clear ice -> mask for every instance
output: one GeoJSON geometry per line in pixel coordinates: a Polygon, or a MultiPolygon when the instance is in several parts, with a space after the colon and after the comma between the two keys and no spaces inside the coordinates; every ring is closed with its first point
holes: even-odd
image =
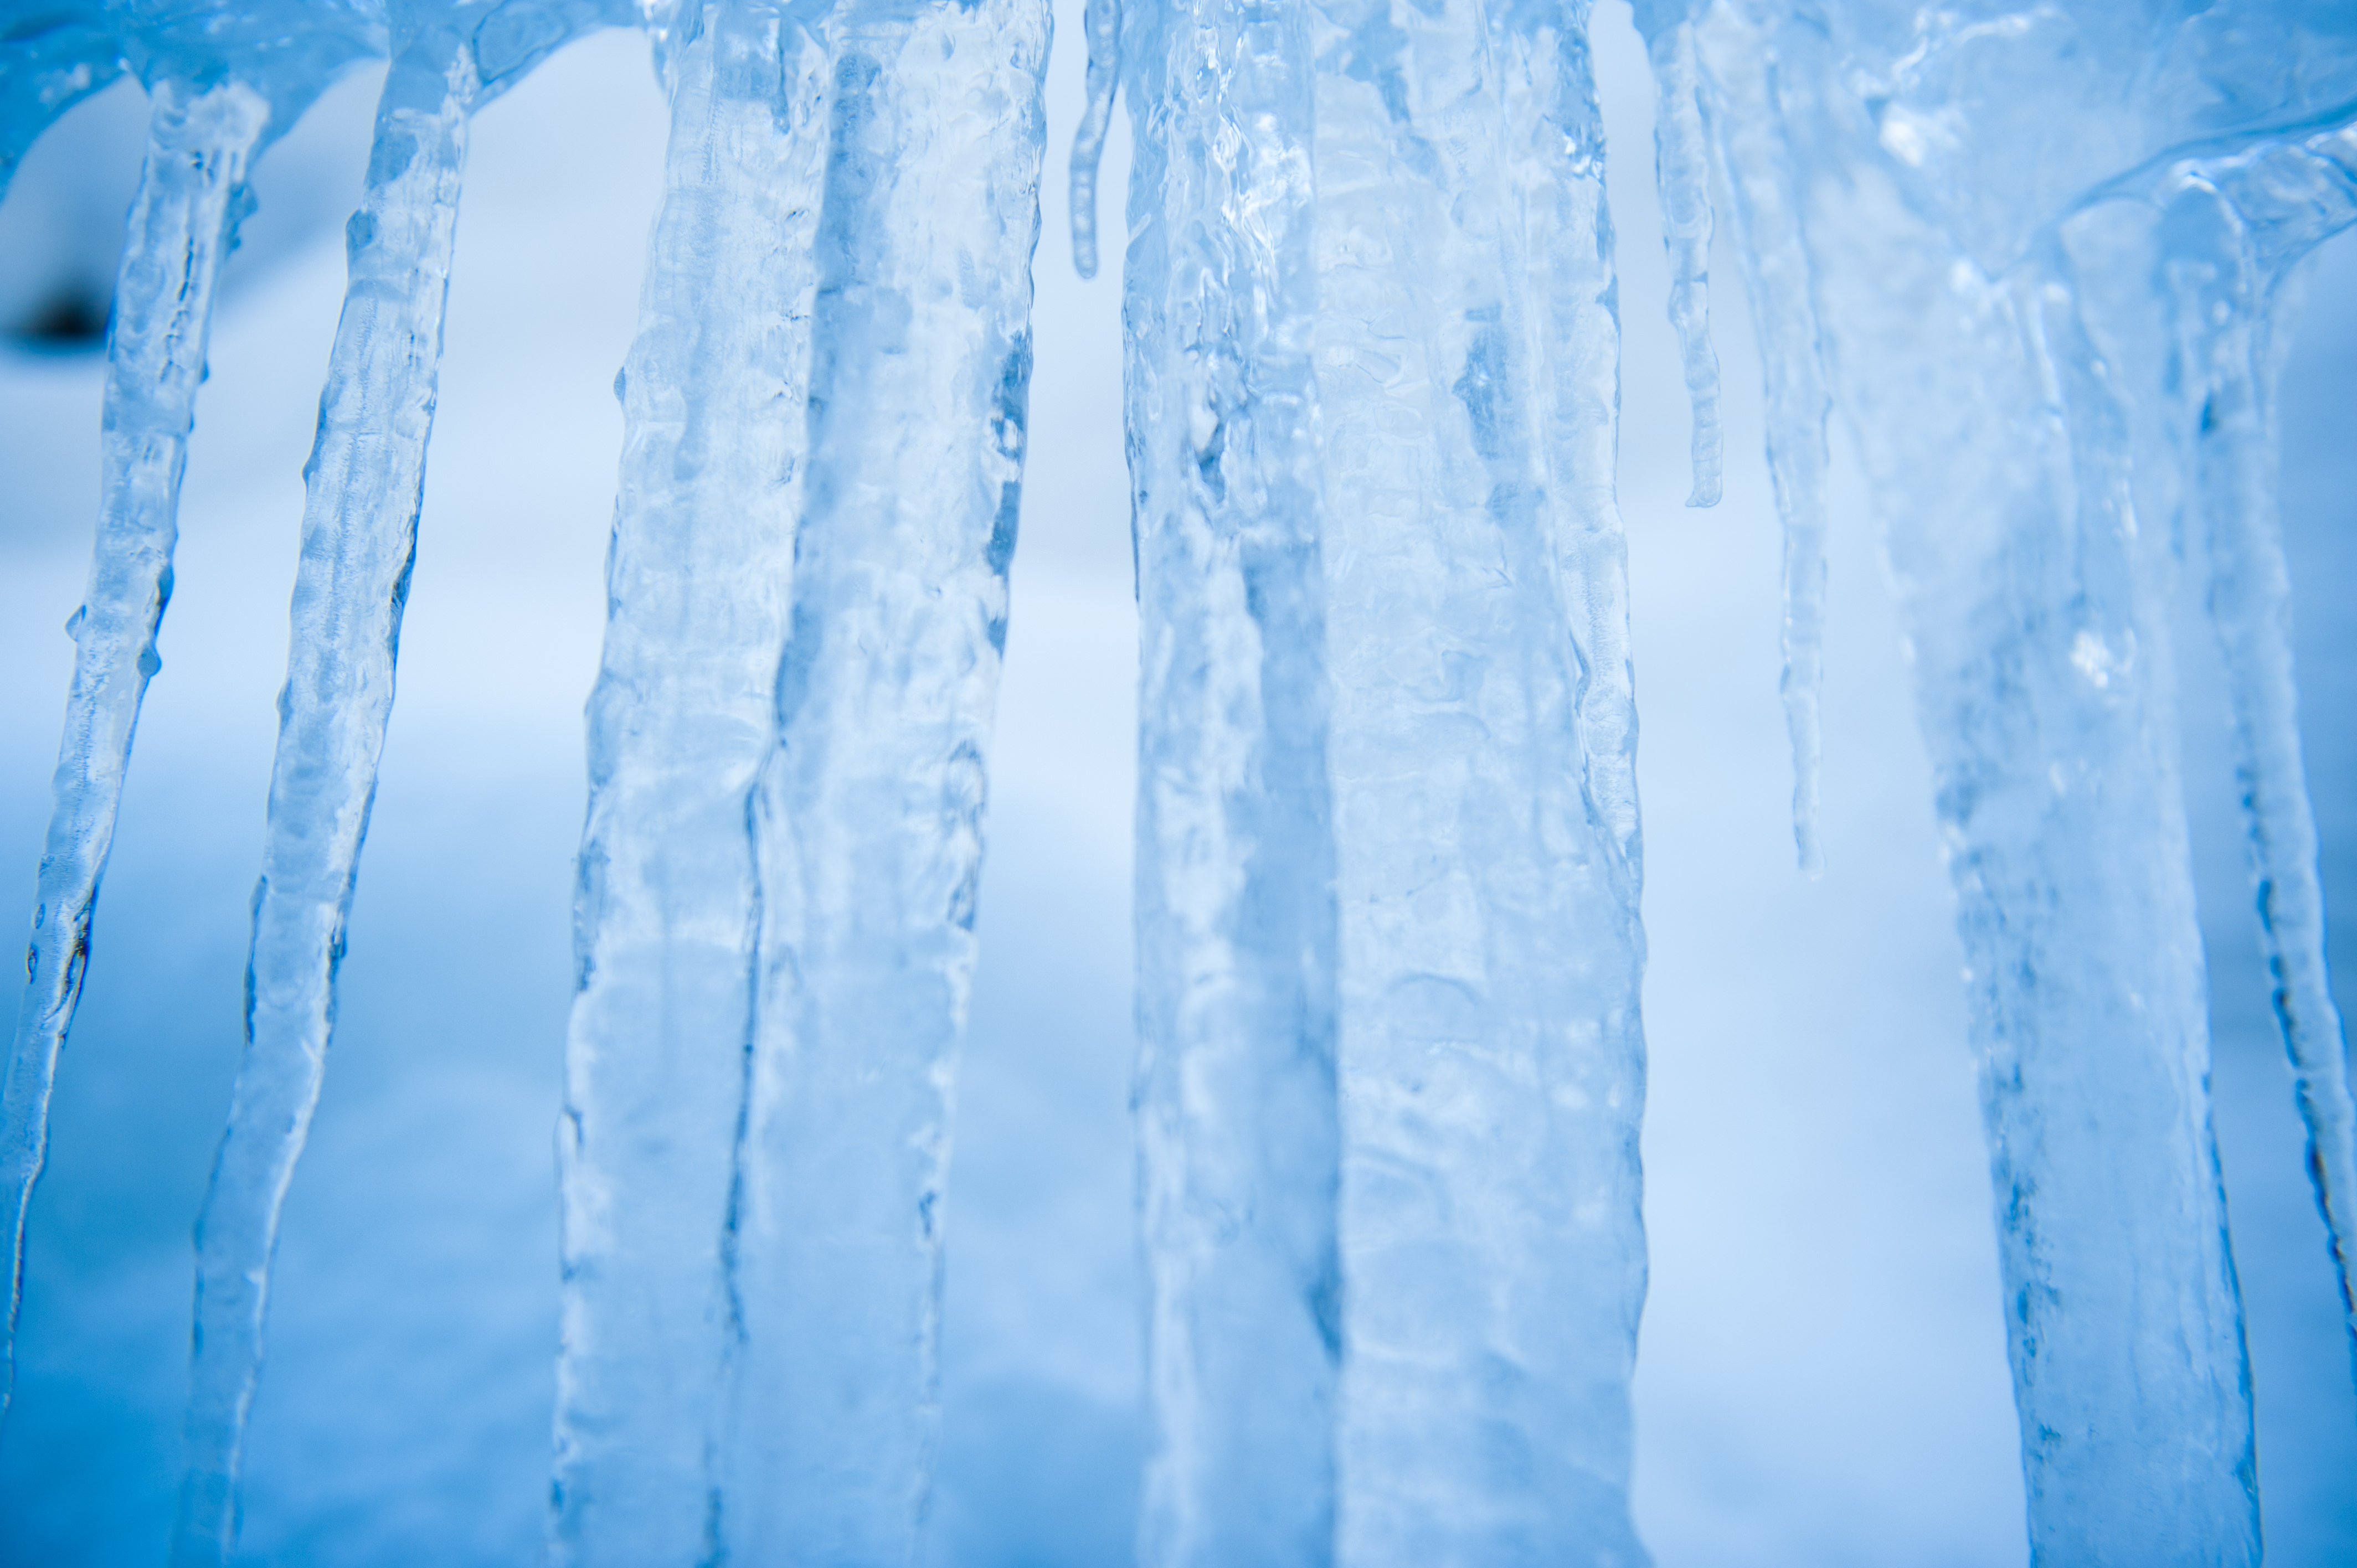
{"type": "MultiPolygon", "coordinates": [[[[149,150],[116,286],[102,511],[7,1069],[0,1186],[12,1328],[48,1105],[172,570],[178,487],[221,267],[255,159],[340,69],[389,55],[307,481],[287,684],[255,901],[245,1051],[200,1230],[188,1463],[173,1558],[219,1563],[232,1549],[277,1219],[317,1104],[416,545],[468,116],[553,49],[592,27],[640,25],[670,94],[665,192],[629,360],[558,1159],[563,1204],[552,1560],[909,1563],[921,1553],[933,1440],[956,1056],[974,961],[987,755],[1015,548],[1029,372],[1049,16],[1040,0],[65,0],[7,10],[0,36],[0,190],[44,127],[127,70],[146,84],[149,150]]],[[[1098,266],[1096,177],[1117,90],[1135,129],[1124,284],[1141,669],[1136,1131],[1146,1281],[1148,1454],[1138,1543],[1162,1565],[1544,1561],[1631,1564],[1630,1382],[1646,1280],[1637,1141],[1644,1088],[1635,707],[1614,467],[1620,416],[1614,238],[1583,0],[1089,0],[1084,116],[1071,150],[1074,261],[1098,266]]],[[[1857,449],[1900,590],[1967,963],[2035,1560],[2249,1564],[2259,1560],[2257,1473],[2239,1299],[2211,1122],[2207,1003],[2181,783],[2171,604],[2201,594],[2232,701],[2261,938],[2356,1348],[2357,1149],[2342,1024],[2327,970],[2276,499],[2276,380],[2302,260],[2357,217],[2357,11],[2328,0],[1930,6],[1903,0],[1640,0],[1656,93],[1654,153],[1683,377],[1691,400],[1692,505],[1718,497],[1718,364],[1706,328],[1716,177],[1752,308],[1782,532],[1786,716],[1802,864],[1821,863],[1817,801],[1830,456],[1837,409],[1857,449]]]]}

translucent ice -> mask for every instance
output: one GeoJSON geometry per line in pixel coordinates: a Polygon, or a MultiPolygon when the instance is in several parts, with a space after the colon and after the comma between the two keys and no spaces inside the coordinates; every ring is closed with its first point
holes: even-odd
{"type": "Polygon", "coordinates": [[[1335,909],[1316,397],[1315,73],[1309,5],[1129,5],[1121,52],[1135,134],[1126,302],[1127,404],[1141,620],[1137,912],[1141,1222],[1147,1265],[1147,1384],[1153,1447],[1142,1506],[1139,1556],[1147,1564],[1325,1563],[1333,1552],[1336,1422],[1344,1329],[1337,1208],[1340,1154],[1336,1073],[1335,909]]]}
{"type": "Polygon", "coordinates": [[[247,982],[246,1047],[198,1231],[199,1268],[188,1452],[174,1561],[188,1563],[225,1562],[235,1540],[237,1480],[245,1426],[261,1363],[270,1270],[282,1205],[318,1099],[335,1013],[336,975],[393,700],[399,633],[413,566],[469,114],[557,43],[603,19],[594,0],[496,5],[487,0],[393,0],[390,60],[362,204],[347,227],[350,278],[310,462],[291,639],[247,982]]]}
{"type": "Polygon", "coordinates": [[[1627,1516],[1628,1380],[1644,1273],[1634,1139],[1641,1090],[1633,740],[1619,519],[1612,499],[1618,332],[1585,14],[1378,4],[1131,8],[1121,53],[1137,136],[1129,269],[1130,419],[1144,645],[1139,826],[1140,1112],[1155,1442],[1140,1541],[1147,1562],[1641,1561],[1627,1516]]]}
{"type": "Polygon", "coordinates": [[[629,434],[611,558],[606,661],[591,704],[591,804],[578,892],[578,972],[563,1133],[565,1284],[554,1541],[558,1561],[628,1564],[741,1554],[760,1562],[907,1562],[929,1479],[949,1108],[971,964],[986,739],[1004,628],[1029,373],[1029,257],[1037,237],[1046,12],[1033,4],[847,5],[819,11],[716,0],[671,36],[672,156],[637,342],[620,383],[629,434]]]}
{"type": "Polygon", "coordinates": [[[2169,619],[2171,515],[2182,504],[2207,521],[2211,596],[2237,696],[2264,906],[2327,1210],[2343,1219],[2348,1107],[2338,1026],[2323,987],[2314,852],[2291,721],[2281,575],[2265,491],[2268,238],[2287,231],[2282,206],[2304,211],[2306,244],[2347,220],[2346,171],[2304,118],[2344,119],[2357,80],[2357,31],[2341,10],[2228,5],[2189,16],[2161,6],[2071,5],[1966,12],[1857,3],[1805,19],[1780,5],[1718,5],[1705,21],[1705,51],[1770,360],[1772,443],[1788,522],[1819,510],[1810,314],[1823,324],[1823,358],[1890,532],[1968,958],[2036,1555],[2041,1561],[2256,1561],[2259,1548],[2248,1376],[2209,1113],[2207,1009],[2183,817],[2169,619]],[[2248,220],[2212,177],[2169,171],[2201,152],[2231,159],[2309,136],[2303,197],[2248,220]]]}
{"type": "MultiPolygon", "coordinates": [[[[7,1247],[8,1289],[0,1332],[0,1416],[7,1404],[27,1206],[45,1155],[50,1094],[88,959],[91,918],[112,839],[141,701],[158,663],[155,638],[170,595],[179,489],[221,264],[233,243],[251,162],[369,42],[369,18],[342,4],[253,12],[219,5],[124,4],[105,14],[113,48],[137,66],[152,102],[149,145],[117,280],[105,398],[102,506],[89,589],[69,628],[78,644],[27,958],[27,975],[0,1098],[0,1244],[7,1247]]],[[[53,46],[74,63],[0,84],[30,87],[41,115],[61,110],[111,59],[86,11],[63,13],[55,29],[34,36],[35,51],[53,46]]],[[[59,64],[59,57],[37,52],[11,59],[59,64]]],[[[21,113],[13,97],[0,112],[21,113]]]]}

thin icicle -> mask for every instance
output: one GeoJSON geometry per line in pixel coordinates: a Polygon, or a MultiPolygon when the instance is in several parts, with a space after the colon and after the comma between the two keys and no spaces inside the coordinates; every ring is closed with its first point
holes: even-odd
{"type": "Polygon", "coordinates": [[[350,280],[310,462],[291,644],[247,978],[246,1046],[199,1225],[195,1348],[187,1429],[188,1460],[172,1554],[178,1568],[225,1563],[235,1542],[237,1483],[246,1422],[261,1363],[270,1268],[282,1204],[317,1104],[333,1023],[336,974],[391,705],[401,617],[407,596],[436,381],[468,119],[479,85],[474,59],[456,28],[444,27],[410,40],[395,58],[381,101],[367,192],[348,230],[350,280]]]}
{"type": "Polygon", "coordinates": [[[1828,519],[1826,423],[1829,406],[1792,160],[1775,103],[1773,69],[1758,30],[1729,8],[1720,7],[1695,34],[1704,87],[1713,96],[1710,121],[1726,175],[1763,372],[1767,456],[1782,532],[1781,694],[1793,772],[1792,822],[1800,866],[1810,876],[1821,875],[1824,864],[1819,816],[1824,627],[1827,576],[1825,544],[1828,519]]]}
{"type": "Polygon", "coordinates": [[[1071,153],[1070,202],[1074,268],[1082,278],[1093,278],[1099,268],[1099,246],[1097,180],[1119,77],[1122,0],[1088,0],[1083,16],[1087,52],[1085,103],[1071,153]]]}
{"type": "Polygon", "coordinates": [[[2357,1351],[2357,1303],[2351,1282],[2352,1240],[2357,1240],[2357,1107],[2352,1107],[2343,1023],[2330,991],[2319,841],[2303,762],[2291,642],[2292,588],[2280,533],[2275,385],[2280,366],[2274,318],[2290,267],[2317,242],[2357,218],[2357,130],[2312,137],[2306,146],[2270,148],[2187,177],[2165,220],[2166,274],[2177,298],[2181,420],[2191,443],[2190,493],[2206,533],[2210,616],[2223,660],[2234,717],[2237,762],[2262,937],[2308,1144],[2308,1166],[2330,1237],[2353,1351],[2357,1351]]]}
{"type": "Polygon", "coordinates": [[[60,1049],[70,1026],[88,959],[92,914],[113,836],[140,703],[158,664],[155,639],[171,588],[178,495],[220,265],[227,253],[247,170],[264,138],[272,108],[262,94],[234,78],[204,89],[168,78],[155,84],[148,152],[118,277],[104,409],[102,500],[92,571],[84,603],[68,625],[78,644],[27,959],[27,983],[19,1007],[0,1115],[0,1240],[7,1246],[9,1275],[5,1329],[0,1327],[0,1414],[5,1414],[13,1372],[13,1335],[21,1284],[27,1207],[45,1157],[48,1108],[60,1049]]]}
{"type": "Polygon", "coordinates": [[[1708,141],[1702,109],[1694,24],[1648,14],[1657,9],[1648,5],[1640,14],[1657,91],[1655,122],[1656,176],[1664,244],[1670,265],[1669,316],[1678,337],[1683,371],[1692,410],[1691,446],[1692,489],[1687,507],[1716,506],[1722,492],[1723,463],[1718,364],[1710,336],[1708,315],[1708,265],[1713,230],[1708,141]]]}

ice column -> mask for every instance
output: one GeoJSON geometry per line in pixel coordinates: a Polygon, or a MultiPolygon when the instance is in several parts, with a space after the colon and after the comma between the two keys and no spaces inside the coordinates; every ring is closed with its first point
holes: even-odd
{"type": "Polygon", "coordinates": [[[392,62],[381,100],[366,192],[347,230],[349,282],[309,466],[290,650],[247,981],[247,1042],[198,1232],[199,1271],[188,1445],[175,1562],[223,1562],[234,1542],[239,1457],[261,1360],[271,1261],[281,1208],[317,1101],[334,1020],[336,976],[392,703],[400,625],[409,585],[436,391],[468,113],[593,14],[588,5],[509,6],[431,0],[395,5],[392,62]]]}
{"type": "Polygon", "coordinates": [[[1333,825],[1339,883],[1344,1310],[1338,1558],[1357,1566],[1491,1563],[1642,1563],[1626,1503],[1631,1445],[1628,1387],[1646,1279],[1637,1141],[1643,1088],[1638,852],[1624,553],[1613,488],[1619,345],[1602,138],[1587,45],[1587,10],[1338,0],[1315,15],[1318,395],[1333,825]]]}
{"type": "Polygon", "coordinates": [[[2163,271],[2175,300],[2179,427],[2190,447],[2189,491],[2206,539],[2210,614],[2218,637],[2234,706],[2237,759],[2265,946],[2309,1144],[2309,1167],[2329,1230],[2352,1334],[2357,1334],[2357,1300],[2351,1292],[2352,1240],[2357,1240],[2357,1114],[2352,1112],[2343,1025],[2330,991],[2317,833],[2302,761],[2290,644],[2291,585],[2282,548],[2276,488],[2274,314],[2294,265],[2320,240],[2357,220],[2357,127],[2344,127],[2288,144],[2268,144],[2234,156],[2178,166],[2163,184],[2163,271]]]}
{"type": "Polygon", "coordinates": [[[621,381],[628,424],[604,669],[591,703],[592,796],[578,900],[580,968],[562,1134],[565,1281],[554,1534],[560,1562],[635,1563],[731,1555],[779,1562],[909,1561],[927,1490],[951,1082],[971,966],[986,739],[1004,628],[1029,369],[1029,256],[1036,241],[1047,14],[1031,0],[803,9],[720,1],[679,17],[672,37],[673,150],[639,338],[621,381]]]}
{"type": "Polygon", "coordinates": [[[1126,288],[1127,414],[1141,614],[1140,782],[1136,887],[1141,1214],[1148,1273],[1147,1380],[1152,1440],[1140,1529],[1140,1559],[1148,1565],[1314,1564],[1332,1560],[1335,1404],[1344,1329],[1336,1227],[1340,1157],[1335,1061],[1335,902],[1326,749],[1328,700],[1313,360],[1316,345],[1312,11],[1305,0],[1204,0],[1126,8],[1122,48],[1135,137],[1126,288]]]}
{"type": "Polygon", "coordinates": [[[1824,626],[1826,591],[1827,466],[1826,422],[1829,407],[1798,197],[1798,175],[1775,108],[1775,60],[1759,27],[1733,9],[1719,8],[1708,27],[1696,29],[1696,48],[1708,54],[1702,81],[1714,104],[1710,120],[1727,187],[1762,364],[1768,465],[1782,531],[1781,693],[1792,756],[1794,837],[1802,868],[1814,875],[1824,867],[1819,813],[1824,626]]]}
{"type": "Polygon", "coordinates": [[[1635,1138],[1641,1095],[1637,827],[1622,546],[1612,493],[1618,336],[1585,8],[1565,15],[1350,2],[1131,11],[1122,49],[1138,140],[1128,282],[1130,433],[1141,586],[1140,1118],[1155,1443],[1141,1541],[1146,1562],[1641,1561],[1627,1514],[1628,1380],[1644,1278],[1635,1138]]]}
{"type": "Polygon", "coordinates": [[[794,532],[809,447],[805,406],[831,72],[826,42],[799,11],[754,0],[687,0],[666,43],[673,127],[637,338],[618,383],[627,430],[608,568],[608,620],[602,667],[588,706],[590,800],[576,889],[576,980],[559,1138],[564,1270],[551,1547],[560,1563],[695,1562],[716,1551],[718,1411],[734,1313],[720,1264],[753,1026],[753,956],[760,913],[753,840],[756,785],[774,747],[776,682],[791,617],[794,532]]]}
{"type": "Polygon", "coordinates": [[[88,959],[92,915],[113,831],[140,703],[159,663],[155,639],[170,592],[178,494],[220,266],[231,246],[252,159],[358,48],[355,39],[323,25],[307,48],[269,58],[230,27],[209,38],[210,10],[181,17],[189,34],[139,35],[141,50],[152,58],[150,143],[117,279],[103,415],[102,501],[90,587],[68,628],[78,644],[20,1004],[0,1107],[0,1234],[8,1251],[8,1290],[0,1337],[0,1414],[13,1381],[13,1344],[27,1205],[45,1155],[49,1099],[88,959]]]}
{"type": "Polygon", "coordinates": [[[2035,1554],[2040,1562],[2255,1563],[2258,1550],[2247,1373],[2208,1103],[2206,1003],[2183,813],[2166,608],[2166,532],[2136,514],[2129,408],[2087,332],[2075,276],[2050,243],[1993,275],[1910,199],[1867,134],[1824,30],[1792,24],[1770,31],[1775,103],[1794,157],[1818,298],[1841,303],[1824,317],[1829,359],[1890,538],[1967,962],[2035,1554]]]}
{"type": "Polygon", "coordinates": [[[936,1352],[954,1073],[973,970],[988,738],[1006,626],[1030,375],[1030,261],[1037,243],[1049,11],[1039,0],[982,0],[976,5],[861,5],[837,14],[813,316],[806,467],[793,571],[791,627],[774,689],[777,727],[753,812],[760,908],[752,1058],[723,1254],[729,1326],[729,1434],[718,1525],[731,1557],[772,1563],[914,1563],[938,1418],[936,1352]]]}

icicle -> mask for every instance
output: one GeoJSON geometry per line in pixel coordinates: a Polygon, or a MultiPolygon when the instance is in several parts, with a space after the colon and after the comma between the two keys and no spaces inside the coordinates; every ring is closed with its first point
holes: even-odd
{"type": "Polygon", "coordinates": [[[400,48],[381,100],[367,193],[347,230],[350,278],[310,462],[291,644],[247,983],[246,1047],[198,1230],[199,1270],[188,1447],[173,1561],[188,1567],[226,1562],[234,1544],[238,1475],[247,1418],[261,1362],[270,1269],[281,1208],[317,1101],[335,1010],[335,978],[393,698],[399,629],[412,570],[469,113],[479,83],[463,37],[447,22],[400,48]]]}
{"type": "Polygon", "coordinates": [[[1127,423],[1141,588],[1140,785],[1137,848],[1140,1210],[1146,1262],[1149,1448],[1138,1554],[1146,1566],[1327,1563],[1332,1555],[1334,1425],[1343,1326],[1335,1224],[1339,1171],[1333,976],[1335,922],[1314,405],[1313,74],[1308,4],[1198,0],[1135,17],[1125,69],[1140,190],[1125,278],[1127,423]]]}
{"type": "Polygon", "coordinates": [[[1097,180],[1119,76],[1122,0],[1087,0],[1084,16],[1087,53],[1085,104],[1071,152],[1070,203],[1074,268],[1082,278],[1094,278],[1099,265],[1097,180]]]}
{"type": "Polygon", "coordinates": [[[700,1560],[899,1562],[915,1552],[931,1456],[949,1101],[970,973],[986,738],[1004,628],[1029,369],[1028,263],[1037,242],[1047,13],[1032,0],[851,5],[817,16],[782,5],[714,0],[674,43],[670,181],[623,393],[628,424],[604,669],[591,703],[592,794],[578,905],[580,961],[562,1138],[565,1279],[553,1552],[564,1563],[700,1560]]]}
{"type": "Polygon", "coordinates": [[[2264,943],[2308,1142],[2308,1165],[2330,1239],[2353,1349],[2357,1351],[2357,1297],[2352,1297],[2352,1245],[2357,1242],[2357,1108],[2352,1108],[2343,1024],[2330,990],[2318,835],[2305,780],[2290,638],[2292,589],[2282,547],[2277,496],[2273,316],[2285,274],[2309,247],[2357,218],[2357,131],[2344,129],[2179,176],[2184,188],[2165,218],[2166,273],[2177,295],[2181,419],[2191,441],[2191,496],[2206,527],[2210,615],[2223,659],[2235,719],[2237,760],[2264,943]]]}
{"type": "Polygon", "coordinates": [[[1624,554],[1612,484],[1619,340],[1601,135],[1581,7],[1517,9],[1375,3],[1316,11],[1317,381],[1332,825],[1338,885],[1343,1294],[1336,1560],[1378,1568],[1441,1563],[1642,1563],[1629,1509],[1631,1376],[1646,1273],[1636,1143],[1643,1088],[1636,827],[1624,554]]]}
{"type": "Polygon", "coordinates": [[[748,1563],[907,1563],[918,1561],[938,1411],[937,1356],[954,1079],[974,964],[988,739],[1006,626],[1028,408],[1031,259],[1038,242],[1049,11],[1044,0],[940,0],[854,10],[837,34],[812,340],[808,463],[794,553],[792,628],[776,684],[777,732],[753,815],[760,916],[750,1079],[723,1247],[732,1336],[727,1445],[717,1530],[728,1558],[748,1563]]]}
{"type": "Polygon", "coordinates": [[[1812,296],[1811,266],[1803,238],[1793,159],[1779,120],[1769,56],[1759,32],[1734,11],[1721,6],[1695,34],[1705,85],[1714,98],[1712,124],[1733,203],[1733,217],[1762,362],[1768,461],[1782,531],[1781,693],[1790,740],[1793,776],[1792,819],[1799,865],[1812,877],[1824,871],[1819,814],[1824,627],[1826,585],[1825,536],[1828,518],[1826,422],[1829,405],[1820,358],[1821,336],[1812,296]]]}
{"type": "Polygon", "coordinates": [[[608,568],[608,621],[601,671],[588,704],[590,800],[576,888],[576,978],[559,1139],[564,1277],[550,1552],[562,1564],[703,1562],[720,1552],[725,1374],[746,1310],[728,1292],[723,1254],[753,1047],[753,962],[762,906],[753,843],[757,785],[775,746],[778,679],[792,617],[795,527],[810,452],[807,413],[819,230],[834,79],[826,16],[760,0],[705,0],[673,28],[664,59],[673,105],[665,192],[642,297],[640,332],[617,388],[626,415],[621,485],[608,568]]]}
{"type": "Polygon", "coordinates": [[[1719,417],[1719,372],[1708,324],[1708,265],[1713,227],[1708,141],[1702,109],[1694,24],[1671,14],[1679,1],[1640,0],[1638,14],[1657,89],[1655,122],[1656,170],[1661,216],[1671,275],[1669,315],[1678,337],[1684,375],[1692,407],[1691,457],[1693,483],[1687,507],[1710,507],[1720,499],[1723,477],[1722,440],[1719,417]]]}
{"type": "Polygon", "coordinates": [[[2087,338],[2072,275],[2043,250],[2003,279],[1986,276],[1884,177],[1881,148],[1858,143],[1841,61],[1822,32],[1796,23],[1771,34],[1776,118],[1798,173],[1816,298],[1842,303],[1823,323],[1891,551],[1958,908],[1992,1175],[2034,1557],[2042,1562],[2255,1561],[2258,1544],[2246,1361],[2209,1108],[2207,1012],[2181,791],[2159,530],[2140,525],[2133,509],[2130,428],[2110,371],[2087,338]]]}
{"type": "Polygon", "coordinates": [[[178,492],[220,264],[227,253],[248,167],[264,135],[272,107],[259,92],[233,77],[205,89],[171,77],[154,84],[149,148],[118,277],[105,398],[102,509],[90,587],[70,626],[78,650],[40,872],[27,976],[0,1111],[0,1218],[10,1269],[5,1334],[0,1332],[0,1414],[13,1377],[13,1335],[21,1283],[27,1208],[45,1155],[50,1092],[88,961],[91,918],[111,843],[141,699],[158,665],[155,638],[170,593],[178,492]]]}
{"type": "Polygon", "coordinates": [[[0,199],[5,198],[21,159],[44,130],[79,102],[112,83],[124,71],[123,49],[101,5],[50,5],[27,24],[11,25],[0,58],[0,199]]]}

